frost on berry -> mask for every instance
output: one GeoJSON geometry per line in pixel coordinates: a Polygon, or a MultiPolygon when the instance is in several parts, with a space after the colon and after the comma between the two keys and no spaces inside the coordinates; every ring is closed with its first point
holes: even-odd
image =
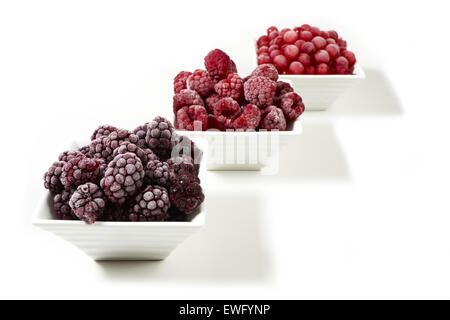
{"type": "Polygon", "coordinates": [[[184,71],[182,71],[178,73],[174,79],[173,83],[174,87],[174,93],[176,94],[180,92],[182,90],[187,88],[187,80],[192,73],[190,72],[184,71]]]}
{"type": "Polygon", "coordinates": [[[82,153],[78,151],[73,151],[67,150],[69,151],[65,151],[59,155],[58,160],[61,161],[66,162],[76,157],[82,153]]]}
{"type": "Polygon", "coordinates": [[[66,162],[63,168],[60,179],[62,184],[66,190],[69,190],[87,182],[91,182],[95,183],[99,181],[103,174],[105,167],[105,162],[101,159],[88,158],[83,155],[80,155],[66,162]]]}
{"type": "Polygon", "coordinates": [[[293,92],[294,90],[290,84],[286,82],[282,81],[277,81],[276,84],[276,91],[275,96],[278,97],[284,95],[284,94],[289,92],[293,92]]]}
{"type": "Polygon", "coordinates": [[[60,180],[61,175],[63,171],[63,167],[67,163],[63,161],[59,161],[53,163],[44,175],[44,187],[49,190],[53,193],[58,193],[63,190],[63,186],[60,180]]]}
{"type": "Polygon", "coordinates": [[[56,218],[62,220],[73,220],[76,218],[75,217],[71,208],[69,204],[69,201],[72,195],[74,190],[62,190],[60,193],[56,194],[53,198],[53,207],[56,218]]]}
{"type": "Polygon", "coordinates": [[[304,112],[305,108],[304,103],[303,105],[302,99],[297,93],[293,92],[289,92],[280,97],[278,101],[277,106],[282,110],[286,120],[294,120],[296,119],[304,112]]]}
{"type": "Polygon", "coordinates": [[[207,70],[211,77],[217,81],[226,78],[229,72],[236,72],[236,67],[234,63],[226,53],[219,49],[211,50],[207,55],[204,60],[206,70],[207,70]]]}
{"type": "Polygon", "coordinates": [[[168,163],[157,160],[149,161],[145,167],[145,183],[149,184],[162,186],[164,187],[168,187],[173,176],[168,163]]]}
{"type": "Polygon", "coordinates": [[[74,192],[70,199],[69,204],[74,213],[77,218],[89,224],[94,223],[98,218],[102,216],[106,203],[103,191],[96,184],[92,183],[85,183],[87,184],[80,185],[74,192]]]}
{"type": "Polygon", "coordinates": [[[107,136],[114,131],[116,131],[119,129],[115,127],[110,125],[105,124],[98,127],[93,133],[91,137],[91,140],[96,140],[94,139],[105,137],[107,136]]]}
{"type": "Polygon", "coordinates": [[[92,141],[90,145],[89,153],[92,158],[96,158],[104,160],[107,165],[112,159],[114,150],[119,147],[121,143],[126,141],[132,143],[137,144],[139,141],[139,137],[127,130],[123,129],[120,129],[111,133],[106,137],[98,138],[92,141]]]}
{"type": "Polygon", "coordinates": [[[259,126],[260,129],[264,129],[269,131],[274,130],[284,131],[286,128],[286,120],[282,110],[272,105],[263,110],[262,115],[262,117],[259,126]]]}
{"type": "Polygon", "coordinates": [[[188,214],[192,214],[201,204],[204,200],[204,195],[201,187],[199,178],[189,173],[183,172],[181,175],[177,176],[171,184],[169,193],[171,204],[176,208],[182,212],[188,214]]]}
{"type": "Polygon", "coordinates": [[[190,131],[197,130],[206,131],[208,128],[208,114],[204,106],[200,105],[190,105],[192,106],[180,108],[176,114],[177,128],[190,131]]]}
{"type": "Polygon", "coordinates": [[[149,123],[146,135],[146,142],[149,147],[158,157],[162,158],[166,158],[170,155],[171,145],[171,139],[175,132],[175,130],[170,122],[166,119],[162,117],[157,116],[149,123]]]}
{"type": "Polygon", "coordinates": [[[186,90],[181,90],[179,93],[174,95],[173,98],[173,111],[175,115],[180,108],[188,106],[186,107],[188,107],[192,105],[204,105],[203,99],[202,98],[196,91],[188,89],[184,89],[186,90]]]}
{"type": "Polygon", "coordinates": [[[146,148],[148,147],[145,140],[145,137],[147,133],[148,127],[148,123],[146,123],[137,127],[132,131],[138,138],[138,140],[137,145],[142,148],[146,148]]]}
{"type": "Polygon", "coordinates": [[[190,90],[193,90],[197,92],[201,97],[205,98],[209,96],[214,90],[214,81],[210,76],[207,71],[203,70],[196,70],[188,77],[187,81],[187,85],[190,90]]]}
{"type": "Polygon", "coordinates": [[[145,188],[142,192],[138,194],[132,202],[129,211],[129,217],[130,221],[163,221],[169,217],[167,213],[170,206],[170,201],[169,196],[167,191],[164,187],[158,186],[154,186],[150,185],[145,188]]]}
{"type": "Polygon", "coordinates": [[[259,65],[252,73],[251,76],[259,76],[266,77],[274,81],[277,81],[279,76],[278,71],[272,64],[261,64],[263,65],[259,65]]]}
{"type": "Polygon", "coordinates": [[[235,119],[233,125],[235,129],[252,130],[256,129],[260,121],[261,116],[261,112],[260,109],[256,106],[252,104],[247,104],[243,109],[243,111],[240,116],[235,119]]]}
{"type": "Polygon", "coordinates": [[[167,160],[167,164],[168,164],[170,169],[173,174],[173,177],[178,176],[182,172],[184,171],[189,173],[194,174],[195,170],[194,166],[194,162],[193,158],[187,155],[183,155],[179,156],[173,157],[167,160]]]}
{"type": "Polygon", "coordinates": [[[230,98],[221,98],[214,106],[214,114],[218,122],[222,123],[225,129],[229,129],[233,128],[233,122],[236,117],[238,117],[241,112],[241,108],[238,103],[234,99],[230,98]]]}
{"type": "Polygon", "coordinates": [[[214,107],[215,103],[219,101],[222,98],[216,93],[213,94],[205,99],[205,103],[207,111],[210,114],[214,113],[214,107]]]}
{"type": "Polygon", "coordinates": [[[244,94],[243,87],[244,83],[237,73],[229,73],[226,79],[219,81],[214,87],[216,93],[222,97],[229,97],[237,101],[242,101],[244,94]]]}
{"type": "Polygon", "coordinates": [[[119,147],[114,150],[113,154],[113,158],[119,154],[124,154],[128,152],[130,152],[136,154],[142,162],[144,166],[145,166],[148,161],[148,154],[142,149],[136,145],[130,142],[126,141],[125,141],[121,143],[119,147]]]}
{"type": "Polygon", "coordinates": [[[268,78],[266,77],[256,76],[251,78],[245,82],[244,87],[245,98],[249,103],[254,104],[261,108],[271,105],[276,91],[276,83],[268,78]]]}

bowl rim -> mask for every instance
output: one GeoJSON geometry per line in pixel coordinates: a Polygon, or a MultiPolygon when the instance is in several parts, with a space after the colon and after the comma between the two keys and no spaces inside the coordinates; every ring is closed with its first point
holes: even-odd
{"type": "MultiPolygon", "coordinates": [[[[43,207],[47,207],[47,209],[52,210],[46,205],[51,194],[48,190],[44,189],[41,193],[39,200],[33,212],[31,224],[35,226],[75,226],[89,228],[136,228],[156,227],[167,228],[179,227],[188,228],[197,228],[205,225],[206,220],[205,209],[205,205],[206,201],[203,202],[197,215],[190,221],[147,221],[143,222],[123,221],[97,221],[93,224],[88,224],[80,220],[69,220],[47,219],[40,217],[40,213],[43,207]]],[[[208,143],[200,138],[194,138],[194,142],[199,146],[203,153],[198,176],[203,183],[206,180],[206,163],[208,143]]],[[[79,142],[84,140],[73,140],[67,149],[68,150],[72,149],[74,145],[81,145],[79,142]]],[[[206,195],[208,191],[204,191],[206,195]]],[[[203,184],[202,187],[206,189],[203,184]]]]}

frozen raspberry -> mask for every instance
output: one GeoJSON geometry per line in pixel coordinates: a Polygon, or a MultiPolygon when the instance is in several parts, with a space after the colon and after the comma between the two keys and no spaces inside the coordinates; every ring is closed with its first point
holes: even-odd
{"type": "Polygon", "coordinates": [[[184,71],[182,71],[178,73],[174,79],[173,83],[174,87],[174,93],[176,94],[180,92],[182,90],[187,88],[187,80],[192,73],[190,72],[184,71]]]}
{"type": "Polygon", "coordinates": [[[78,150],[78,152],[88,157],[90,157],[89,153],[90,147],[90,145],[85,145],[87,146],[80,147],[78,150]]]}
{"type": "Polygon", "coordinates": [[[69,201],[73,193],[73,190],[64,190],[54,196],[53,201],[53,207],[56,218],[62,220],[73,220],[76,218],[75,217],[71,208],[69,204],[69,201]]]}
{"type": "Polygon", "coordinates": [[[205,98],[209,96],[214,90],[214,82],[212,78],[210,76],[207,71],[203,70],[195,70],[189,77],[187,80],[187,85],[189,89],[198,92],[201,97],[205,98]]]}
{"type": "Polygon", "coordinates": [[[237,73],[229,73],[226,79],[219,81],[214,87],[216,93],[223,97],[229,97],[237,101],[241,101],[244,95],[243,91],[243,87],[244,83],[237,73]]]}
{"type": "Polygon", "coordinates": [[[146,143],[145,138],[148,128],[148,123],[146,123],[137,127],[132,131],[138,138],[137,146],[141,147],[142,148],[148,148],[147,144],[146,143]]]}
{"type": "Polygon", "coordinates": [[[276,86],[275,82],[265,77],[257,76],[249,79],[244,85],[245,99],[252,104],[254,104],[261,108],[271,105],[276,91],[276,86]]]}
{"type": "Polygon", "coordinates": [[[163,162],[158,160],[153,160],[148,162],[145,168],[145,180],[144,178],[146,184],[159,185],[159,186],[168,187],[172,178],[172,174],[169,166],[167,162],[163,162]]]}
{"type": "Polygon", "coordinates": [[[177,127],[180,129],[191,131],[195,130],[204,131],[208,130],[208,114],[204,106],[200,105],[193,105],[188,107],[184,107],[178,110],[176,120],[177,118],[177,127]]]}
{"type": "Polygon", "coordinates": [[[49,190],[53,193],[58,193],[62,191],[64,187],[63,186],[60,180],[61,175],[63,171],[63,167],[67,163],[63,161],[59,161],[53,163],[48,170],[44,175],[44,184],[45,188],[49,190]]]}
{"type": "Polygon", "coordinates": [[[288,65],[288,61],[286,57],[284,55],[280,54],[273,58],[273,63],[279,73],[281,73],[287,69],[288,65]]]}
{"type": "Polygon", "coordinates": [[[230,98],[223,98],[217,102],[214,106],[214,114],[219,122],[224,124],[224,127],[227,129],[233,128],[233,120],[241,113],[241,108],[238,103],[234,99],[230,98]]]}
{"type": "Polygon", "coordinates": [[[226,53],[219,49],[216,49],[209,52],[205,58],[204,61],[206,69],[212,78],[218,81],[222,79],[226,78],[229,72],[236,72],[236,68],[234,63],[226,53]]]}
{"type": "Polygon", "coordinates": [[[76,151],[64,151],[66,152],[61,153],[58,158],[59,161],[62,161],[66,162],[76,157],[83,153],[76,151]]]}
{"type": "Polygon", "coordinates": [[[63,168],[60,179],[65,189],[69,190],[87,182],[91,182],[95,183],[98,182],[103,174],[105,167],[105,162],[101,159],[88,158],[83,155],[80,155],[66,162],[63,168]]]}
{"type": "Polygon", "coordinates": [[[252,72],[251,76],[257,77],[260,76],[269,78],[270,80],[277,81],[279,75],[277,69],[271,64],[264,64],[259,66],[252,72]]]}
{"type": "Polygon", "coordinates": [[[120,204],[125,202],[127,198],[137,193],[142,186],[145,173],[141,160],[133,153],[118,154],[108,165],[105,171],[104,176],[100,181],[100,185],[109,201],[120,204]]]}
{"type": "Polygon", "coordinates": [[[136,154],[141,161],[144,167],[147,164],[148,160],[148,153],[146,153],[143,149],[132,143],[127,141],[125,141],[121,143],[119,147],[115,149],[112,155],[113,158],[117,156],[119,154],[124,154],[128,152],[130,152],[136,154]]]}
{"type": "Polygon", "coordinates": [[[80,185],[74,192],[70,199],[69,204],[72,209],[74,214],[81,220],[89,224],[94,223],[98,218],[102,216],[106,203],[103,191],[100,188],[100,187],[93,183],[85,183],[87,184],[80,185]]]}
{"type": "Polygon", "coordinates": [[[294,90],[290,84],[286,82],[281,81],[277,81],[276,84],[276,91],[275,96],[278,97],[284,95],[284,94],[289,92],[293,92],[294,90]]]}
{"type": "Polygon", "coordinates": [[[286,128],[286,120],[284,116],[283,111],[275,106],[272,105],[263,110],[262,117],[259,125],[260,129],[264,129],[269,131],[274,130],[284,131],[286,128]]]}
{"type": "Polygon", "coordinates": [[[102,221],[129,221],[129,218],[128,213],[129,209],[127,205],[110,203],[111,202],[107,202],[102,216],[97,220],[102,221]]]}
{"type": "Polygon", "coordinates": [[[204,195],[201,187],[199,178],[194,175],[187,173],[183,172],[182,174],[175,178],[171,184],[169,193],[171,204],[177,209],[188,214],[193,213],[201,204],[204,200],[204,195]]]}
{"type": "Polygon", "coordinates": [[[201,97],[196,91],[188,89],[184,89],[186,90],[181,90],[179,93],[174,95],[173,98],[173,110],[175,115],[179,109],[186,106],[188,107],[192,105],[204,105],[203,99],[201,97]]]}
{"type": "Polygon", "coordinates": [[[222,98],[219,96],[220,95],[215,93],[205,99],[205,101],[207,112],[211,114],[214,113],[214,104],[220,100],[222,98]]]}
{"type": "Polygon", "coordinates": [[[170,122],[166,119],[162,117],[158,116],[153,119],[148,125],[148,128],[146,136],[146,141],[147,145],[151,148],[156,155],[161,158],[166,158],[170,154],[171,146],[171,140],[175,130],[170,122]]]}
{"type": "Polygon", "coordinates": [[[255,105],[251,104],[249,104],[244,107],[242,112],[240,116],[235,119],[233,125],[235,129],[253,130],[256,129],[260,121],[261,116],[261,112],[259,108],[255,105]]]}
{"type": "Polygon", "coordinates": [[[225,131],[225,123],[219,121],[217,117],[215,115],[211,114],[209,114],[208,117],[208,129],[214,129],[222,131],[225,131]]]}
{"type": "Polygon", "coordinates": [[[304,112],[305,108],[304,104],[302,103],[302,99],[297,93],[293,92],[288,92],[279,98],[277,106],[282,109],[284,115],[287,120],[294,120],[296,119],[304,112]]]}
{"type": "Polygon", "coordinates": [[[305,69],[302,63],[298,61],[294,61],[289,65],[288,72],[290,74],[303,74],[305,70],[305,69]]]}
{"type": "Polygon", "coordinates": [[[182,155],[180,156],[174,157],[167,160],[167,164],[168,164],[170,169],[174,176],[178,176],[183,171],[188,172],[192,174],[194,174],[195,171],[193,158],[187,155],[182,155]]]}
{"type": "Polygon", "coordinates": [[[131,205],[129,211],[129,217],[130,221],[162,221],[168,218],[168,210],[170,207],[170,202],[168,193],[166,189],[160,186],[153,186],[149,185],[151,186],[146,187],[143,191],[136,196],[131,205]]]}
{"type": "Polygon", "coordinates": [[[105,124],[98,127],[94,132],[91,137],[91,140],[96,140],[94,139],[105,137],[107,136],[114,131],[116,131],[119,129],[115,127],[110,125],[105,124]]]}

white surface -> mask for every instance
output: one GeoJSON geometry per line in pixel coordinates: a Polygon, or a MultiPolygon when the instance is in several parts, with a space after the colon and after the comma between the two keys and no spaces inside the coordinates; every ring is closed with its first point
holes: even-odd
{"type": "Polygon", "coordinates": [[[0,191],[2,203],[0,230],[0,298],[371,298],[450,298],[450,203],[448,199],[450,174],[448,78],[449,66],[444,60],[450,44],[445,37],[450,24],[444,2],[380,1],[371,6],[361,1],[324,1],[318,2],[259,1],[255,11],[255,3],[231,0],[225,5],[211,2],[181,1],[176,8],[172,2],[60,1],[1,1],[0,6],[0,93],[2,150],[0,191]],[[224,48],[234,58],[242,74],[252,71],[246,64],[253,61],[252,38],[269,24],[292,25],[305,22],[336,29],[350,42],[368,78],[344,95],[330,111],[304,115],[303,132],[297,148],[287,149],[279,175],[262,177],[257,172],[213,172],[209,181],[206,227],[186,241],[163,262],[123,263],[95,262],[53,235],[31,226],[31,215],[42,190],[42,174],[59,153],[58,145],[81,135],[88,136],[97,124],[107,122],[131,128],[159,114],[171,115],[171,80],[178,70],[200,67],[205,53],[214,46],[224,48]],[[298,6],[288,10],[287,4],[298,6]]]}
{"type": "MultiPolygon", "coordinates": [[[[94,260],[163,260],[187,238],[201,229],[205,223],[205,209],[207,197],[199,210],[201,210],[190,222],[108,222],[98,221],[93,224],[89,225],[81,221],[65,221],[55,219],[53,213],[53,200],[51,194],[46,190],[42,190],[40,202],[35,210],[32,223],[36,226],[55,234],[77,247],[94,260]]],[[[77,142],[67,145],[67,150],[77,150],[89,143],[89,139],[81,143],[77,142]]],[[[206,141],[194,140],[200,149],[207,153],[206,141]]],[[[205,182],[205,164],[199,169],[199,178],[205,182]]],[[[201,186],[207,189],[206,182],[201,186]]]]}

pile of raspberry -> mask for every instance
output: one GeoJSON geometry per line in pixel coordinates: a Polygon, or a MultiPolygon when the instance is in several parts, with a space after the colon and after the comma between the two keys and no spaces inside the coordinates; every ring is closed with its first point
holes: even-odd
{"type": "Polygon", "coordinates": [[[173,111],[175,116],[175,128],[182,130],[196,131],[217,130],[223,131],[234,130],[246,131],[267,130],[275,130],[284,131],[289,123],[295,120],[304,112],[305,108],[301,98],[287,82],[278,81],[279,71],[271,64],[260,64],[249,76],[242,78],[238,75],[236,65],[226,53],[219,49],[215,49],[208,53],[204,60],[205,70],[199,69],[192,72],[184,71],[179,72],[174,79],[173,111]]]}
{"type": "Polygon", "coordinates": [[[347,49],[347,42],[340,37],[337,32],[333,30],[327,31],[321,30],[317,27],[312,27],[307,24],[292,29],[286,28],[279,31],[276,27],[272,26],[267,29],[267,34],[258,38],[257,43],[257,61],[258,65],[267,64],[273,64],[277,69],[280,74],[289,74],[293,75],[302,74],[315,75],[342,74],[353,74],[356,58],[354,53],[347,49]]]}
{"type": "Polygon", "coordinates": [[[131,131],[108,125],[99,126],[93,133],[89,144],[78,149],[64,151],[44,174],[44,186],[53,195],[53,210],[55,218],[63,220],[81,220],[89,224],[100,221],[188,221],[193,217],[204,200],[204,196],[197,173],[202,154],[200,149],[188,137],[178,135],[173,126],[167,119],[158,116],[151,121],[140,126],[131,131]]]}

